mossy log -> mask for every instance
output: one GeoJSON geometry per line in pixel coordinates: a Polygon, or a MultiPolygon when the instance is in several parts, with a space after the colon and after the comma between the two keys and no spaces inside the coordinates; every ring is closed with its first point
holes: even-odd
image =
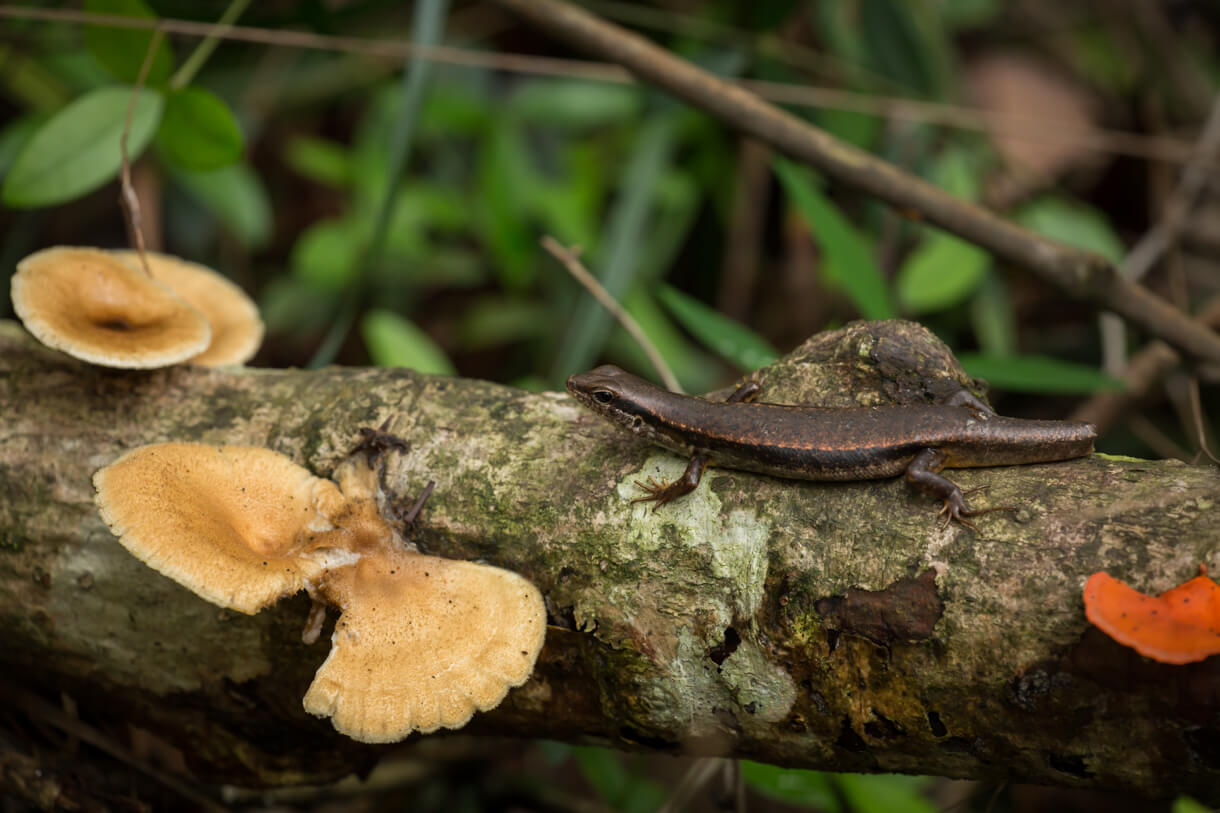
{"type": "MultiPolygon", "coordinates": [[[[638,478],[677,476],[684,462],[604,423],[563,394],[527,392],[487,382],[426,376],[393,369],[286,370],[174,368],[139,373],[92,367],[41,347],[13,323],[0,323],[0,662],[9,690],[56,701],[70,696],[79,719],[123,742],[130,724],[176,745],[196,779],[242,786],[315,782],[367,767],[384,750],[347,741],[301,709],[302,696],[328,647],[299,643],[310,602],[303,594],[253,618],[217,609],[136,561],[113,538],[94,510],[91,474],[134,446],[171,440],[267,446],[326,476],[358,440],[358,429],[382,424],[411,444],[410,453],[386,455],[386,485],[407,496],[436,481],[415,536],[427,553],[499,564],[531,579],[546,595],[551,627],[534,677],[494,712],[476,716],[470,731],[602,743],[630,749],[732,755],[785,765],[844,771],[894,771],[1123,789],[1158,795],[1185,792],[1220,802],[1220,657],[1180,668],[1150,662],[1088,627],[1080,601],[1086,576],[1101,569],[1153,593],[1193,577],[1200,561],[1218,566],[1220,478],[1214,468],[1098,456],[1068,462],[951,472],[962,487],[989,486],[975,501],[1018,508],[978,518],[981,534],[936,520],[937,504],[901,480],[808,484],[713,468],[695,493],[657,511],[632,503],[638,478]]],[[[859,323],[819,336],[758,374],[766,401],[843,406],[929,400],[970,382],[946,348],[916,324],[859,323]]]]}

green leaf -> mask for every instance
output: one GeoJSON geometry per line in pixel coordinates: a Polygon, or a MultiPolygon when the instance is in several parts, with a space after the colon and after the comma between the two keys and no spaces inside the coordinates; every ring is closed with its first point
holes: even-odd
{"type": "Polygon", "coordinates": [[[860,29],[863,35],[865,51],[876,70],[901,86],[912,89],[929,98],[943,98],[947,95],[950,74],[948,60],[951,50],[940,23],[937,11],[928,0],[859,0],[858,7],[860,29]]]}
{"type": "Polygon", "coordinates": [[[413,250],[414,254],[397,253],[398,247],[388,243],[386,253],[373,265],[370,280],[374,286],[380,286],[390,291],[406,291],[429,287],[441,287],[451,289],[467,289],[485,286],[489,283],[489,272],[484,255],[473,247],[437,245],[426,241],[413,250]]]}
{"type": "MultiPolygon", "coordinates": [[[[95,90],[82,96],[57,113],[38,129],[21,150],[9,171],[0,195],[6,205],[19,208],[47,206],[72,200],[96,189],[117,175],[121,165],[120,140],[133,90],[125,85],[95,90]]],[[[161,117],[163,101],[159,92],[145,89],[139,92],[134,107],[127,147],[130,158],[134,161],[148,144],[161,117]]]]}
{"type": "Polygon", "coordinates": [[[859,312],[867,319],[893,319],[894,312],[889,300],[884,279],[864,238],[825,196],[810,173],[784,158],[775,158],[773,168],[791,202],[802,216],[824,253],[824,266],[828,277],[843,289],[859,312]]]}
{"type": "Polygon", "coordinates": [[[1017,330],[1014,309],[1005,282],[993,268],[985,276],[970,304],[970,320],[979,346],[984,353],[997,356],[1010,356],[1015,354],[1017,345],[1017,330]]]}
{"type": "Polygon", "coordinates": [[[2,179],[20,151],[46,119],[43,115],[27,114],[14,119],[0,131],[0,179],[2,179]]]}
{"type": "MultiPolygon", "coordinates": [[[[677,377],[682,387],[688,392],[705,392],[720,384],[722,366],[687,338],[643,287],[633,288],[622,304],[677,377]]],[[[605,354],[625,368],[646,371],[649,377],[655,377],[653,365],[636,341],[622,328],[616,325],[610,334],[605,354]]]]}
{"type": "Polygon", "coordinates": [[[962,302],[976,290],[983,279],[989,264],[989,255],[981,249],[965,241],[937,230],[929,235],[905,260],[899,270],[896,279],[898,299],[904,309],[911,314],[921,314],[943,310],[962,302]]]}
{"type": "MultiPolygon", "coordinates": [[[[926,227],[923,242],[907,256],[895,279],[897,297],[904,310],[915,315],[944,310],[962,302],[978,289],[991,262],[988,253],[968,242],[933,227],[926,227]]],[[[948,149],[940,155],[931,173],[934,183],[959,199],[974,200],[978,193],[978,175],[972,156],[964,149],[948,149]]]]}
{"type": "MultiPolygon", "coordinates": [[[[819,2],[812,4],[812,13],[816,15],[817,27],[821,37],[825,40],[828,50],[846,66],[857,66],[865,60],[865,47],[861,34],[859,22],[859,9],[857,3],[819,2]]],[[[859,74],[859,68],[855,68],[855,73],[859,74]]]]}
{"type": "Polygon", "coordinates": [[[1125,252],[1124,246],[1104,216],[1097,210],[1084,204],[1059,196],[1047,196],[1024,208],[1017,217],[1018,221],[1037,233],[1075,247],[1096,252],[1114,263],[1120,262],[1125,252]]]}
{"type": "Polygon", "coordinates": [[[1125,386],[1122,381],[1108,375],[1094,367],[1037,355],[997,356],[980,353],[960,353],[958,358],[966,372],[974,377],[983,379],[996,388],[1013,391],[1070,394],[1085,394],[1101,391],[1121,390],[1125,386]]]}
{"type": "Polygon", "coordinates": [[[1130,93],[1142,74],[1125,46],[1121,44],[1122,36],[1117,36],[1113,28],[1102,21],[1073,27],[1066,38],[1068,47],[1067,55],[1071,60],[1076,72],[1091,87],[1104,88],[1117,97],[1130,93]]]}
{"type": "Polygon", "coordinates": [[[569,744],[553,740],[533,740],[532,746],[542,757],[547,766],[551,768],[558,768],[571,757],[575,747],[569,744]]]}
{"type": "Polygon", "coordinates": [[[560,165],[557,179],[540,184],[531,202],[544,231],[566,245],[580,245],[590,254],[596,253],[600,219],[608,192],[609,175],[612,171],[605,160],[605,146],[585,140],[568,141],[556,157],[560,165]]]}
{"type": "Polygon", "coordinates": [[[322,329],[333,317],[333,292],[319,290],[287,276],[277,276],[264,285],[260,298],[259,311],[269,333],[278,334],[305,335],[322,329]]]}
{"type": "MultiPolygon", "coordinates": [[[[103,67],[117,78],[125,82],[136,83],[154,33],[150,30],[99,26],[86,26],[84,35],[86,47],[103,67]]],[[[85,0],[84,10],[91,13],[99,13],[147,19],[156,19],[156,14],[141,0],[85,0]]],[[[158,85],[167,81],[173,69],[173,57],[166,41],[163,37],[152,59],[146,79],[148,85],[158,85]]]]}
{"type": "Polygon", "coordinates": [[[771,363],[779,357],[778,352],[764,339],[743,325],[701,302],[664,283],[657,291],[657,297],[683,327],[701,342],[726,360],[744,370],[753,370],[771,363]]]}
{"type": "Polygon", "coordinates": [[[290,261],[294,277],[315,288],[335,292],[345,290],[355,279],[360,259],[365,253],[370,235],[371,227],[365,219],[338,218],[318,221],[306,229],[298,238],[292,248],[290,261]]]}
{"type": "Polygon", "coordinates": [[[393,312],[375,309],[366,313],[361,320],[360,330],[371,359],[377,367],[402,367],[429,374],[454,375],[456,371],[452,363],[441,348],[422,330],[409,320],[393,312]]]}
{"type": "Polygon", "coordinates": [[[197,171],[209,171],[219,169],[234,163],[242,157],[244,142],[238,123],[226,104],[211,92],[197,87],[189,87],[169,94],[166,104],[165,111],[157,137],[158,145],[167,159],[182,169],[197,171]]]}
{"type": "Polygon", "coordinates": [[[479,350],[539,336],[549,328],[550,316],[547,307],[540,301],[496,296],[488,296],[474,301],[465,309],[459,330],[461,346],[467,350],[479,350]]]}
{"type": "Polygon", "coordinates": [[[457,234],[466,232],[473,218],[467,197],[454,187],[420,181],[413,181],[399,188],[389,223],[391,231],[406,229],[421,231],[450,232],[457,234]]]}
{"type": "Polygon", "coordinates": [[[894,775],[853,774],[837,774],[835,778],[853,813],[937,813],[938,808],[919,791],[929,784],[927,777],[894,775]]]}
{"type": "Polygon", "coordinates": [[[519,126],[510,119],[503,119],[483,143],[479,174],[479,195],[484,208],[481,224],[482,238],[491,255],[502,284],[509,290],[521,290],[532,281],[536,272],[536,240],[527,223],[529,201],[533,198],[538,181],[519,126]]]}
{"type": "Polygon", "coordinates": [[[977,199],[979,188],[979,173],[977,157],[963,148],[950,148],[941,153],[931,171],[932,182],[953,196],[973,201],[977,199]]]}
{"type": "Polygon", "coordinates": [[[665,172],[658,178],[654,205],[656,209],[649,228],[643,236],[642,243],[638,251],[636,278],[644,283],[661,278],[672,267],[695,221],[702,199],[699,188],[687,172],[674,168],[665,172]]]}
{"type": "Polygon", "coordinates": [[[589,747],[574,748],[574,755],[583,776],[613,809],[622,813],[652,813],[660,807],[667,794],[659,784],[628,772],[622,765],[622,756],[608,749],[589,747]]]}
{"type": "Polygon", "coordinates": [[[791,804],[814,808],[831,813],[837,813],[841,809],[831,782],[831,775],[818,771],[789,769],[743,760],[741,764],[742,776],[748,785],[767,797],[791,804]]]}
{"type": "Polygon", "coordinates": [[[1187,796],[1179,796],[1174,801],[1172,806],[1171,813],[1211,813],[1212,809],[1187,796]]]}
{"type": "Polygon", "coordinates": [[[272,214],[269,196],[258,175],[246,164],[240,163],[209,172],[172,171],[172,177],[196,200],[233,234],[247,248],[258,248],[266,244],[271,235],[272,214]]]}
{"type": "Polygon", "coordinates": [[[971,28],[980,27],[989,22],[999,14],[1002,9],[1002,3],[998,0],[939,0],[938,9],[942,24],[947,29],[971,28]]]}
{"type": "Polygon", "coordinates": [[[882,119],[876,116],[852,111],[829,109],[817,111],[816,123],[831,134],[862,149],[870,150],[882,128],[882,119]]]}
{"type": "Polygon", "coordinates": [[[288,141],[283,158],[286,164],[297,173],[318,183],[338,188],[344,188],[352,182],[354,174],[351,157],[347,149],[343,146],[324,139],[307,136],[295,136],[288,141]]]}
{"type": "Polygon", "coordinates": [[[523,121],[557,127],[578,127],[593,128],[606,127],[633,119],[643,110],[643,94],[634,86],[576,79],[535,79],[522,84],[509,100],[509,106],[523,121]]]}
{"type": "Polygon", "coordinates": [[[500,105],[489,103],[487,91],[479,87],[473,87],[470,82],[444,81],[438,76],[434,81],[432,90],[423,101],[419,126],[420,137],[429,140],[443,139],[451,140],[457,135],[475,136],[485,128],[494,115],[499,111],[500,105]]]}
{"type": "Polygon", "coordinates": [[[588,746],[581,746],[574,749],[574,756],[582,774],[586,780],[604,799],[612,803],[629,780],[629,775],[622,765],[620,755],[608,749],[588,746]]]}

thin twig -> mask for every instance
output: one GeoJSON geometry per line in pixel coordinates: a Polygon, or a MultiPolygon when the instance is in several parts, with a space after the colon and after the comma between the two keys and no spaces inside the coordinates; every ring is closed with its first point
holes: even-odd
{"type": "Polygon", "coordinates": [[[424,505],[434,490],[436,485],[436,481],[430,479],[424,489],[407,512],[400,518],[404,525],[410,525],[414,523],[418,517],[424,505]]]}
{"type": "Polygon", "coordinates": [[[685,809],[691,800],[715,775],[724,764],[731,764],[731,760],[715,757],[702,757],[693,761],[656,813],[674,813],[685,809]]]}
{"type": "Polygon", "coordinates": [[[726,760],[724,767],[726,790],[732,801],[734,813],[747,813],[747,788],[742,767],[742,761],[738,759],[726,760]]]}
{"type": "Polygon", "coordinates": [[[843,141],[741,88],[727,82],[635,34],[569,4],[553,0],[497,0],[530,21],[561,38],[565,44],[588,49],[621,64],[643,78],[787,154],[818,169],[836,181],[884,201],[901,210],[910,211],[1003,259],[1022,267],[1074,297],[1115,312],[1193,356],[1220,362],[1220,336],[1202,328],[1179,309],[1119,275],[1115,267],[1101,256],[1044,238],[978,205],[955,198],[939,188],[843,141]]]}
{"type": "MultiPolygon", "coordinates": [[[[617,65],[580,60],[492,52],[446,46],[422,46],[398,40],[329,35],[173,19],[136,18],[76,10],[0,5],[0,17],[31,19],[132,29],[160,29],[168,33],[277,46],[358,54],[370,58],[401,59],[416,55],[434,62],[533,75],[558,76],[619,83],[635,82],[629,73],[617,65]]],[[[1086,134],[1065,132],[1045,127],[1043,120],[989,113],[975,108],[858,92],[842,89],[757,80],[739,80],[736,84],[776,103],[820,109],[834,109],[976,131],[990,130],[1009,137],[1052,143],[1068,141],[1085,149],[1180,164],[1188,163],[1192,156],[1192,145],[1177,139],[1116,130],[1092,129],[1086,134]]]]}
{"type": "MultiPolygon", "coordinates": [[[[1072,413],[1071,419],[1093,423],[1103,433],[1121,417],[1129,413],[1137,402],[1146,397],[1151,390],[1182,362],[1180,354],[1162,341],[1152,341],[1132,357],[1121,377],[1125,386],[1121,391],[1104,392],[1095,394],[1072,413]]],[[[1216,297],[1204,305],[1195,318],[1203,326],[1209,329],[1220,329],[1220,297],[1216,297]]]]}
{"type": "Polygon", "coordinates": [[[582,264],[579,259],[580,250],[577,246],[570,249],[562,245],[553,237],[546,235],[540,241],[542,247],[558,260],[569,272],[622,326],[639,345],[668,389],[675,392],[683,391],[677,379],[654,345],[637,323],[582,264]]]}
{"type": "Polygon", "coordinates": [[[131,163],[127,146],[136,104],[142,91],[155,54],[164,33],[159,29],[155,29],[150,40],[128,103],[124,125],[119,142],[121,157],[121,166],[120,170],[121,186],[120,202],[123,209],[130,242],[137,251],[141,266],[148,277],[153,276],[146,257],[144,237],[141,225],[140,204],[131,179],[131,163]]]}
{"type": "Polygon", "coordinates": [[[1160,458],[1171,458],[1189,462],[1192,457],[1190,453],[1171,438],[1154,423],[1142,414],[1136,414],[1129,417],[1127,426],[1134,436],[1146,445],[1160,458]]]}
{"type": "Polygon", "coordinates": [[[1214,463],[1220,466],[1220,460],[1209,448],[1200,391],[1198,377],[1190,376],[1187,382],[1187,401],[1191,416],[1191,424],[1200,452],[1214,463]]]}
{"type": "Polygon", "coordinates": [[[197,46],[171,78],[169,82],[170,89],[179,90],[189,85],[198,71],[206,62],[219,43],[225,38],[234,21],[239,18],[252,0],[232,0],[216,24],[216,30],[206,36],[197,46]]]}

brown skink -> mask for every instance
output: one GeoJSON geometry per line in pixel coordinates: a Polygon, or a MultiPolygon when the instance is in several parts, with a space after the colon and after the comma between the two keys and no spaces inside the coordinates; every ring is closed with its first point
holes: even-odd
{"type": "Polygon", "coordinates": [[[1011,507],[970,510],[959,487],[939,473],[942,469],[1050,462],[1090,455],[1097,432],[1090,423],[1002,418],[964,389],[943,403],[837,409],[750,402],[760,390],[756,383],[746,383],[723,403],[669,392],[609,364],[568,378],[567,389],[577,400],[603,417],[656,444],[691,458],[685,473],[673,483],[637,483],[649,493],[635,501],[654,501],[656,508],[695,489],[709,464],[795,479],[833,481],[889,478],[904,472],[909,482],[944,501],[945,523],[955,520],[978,530],[965,518],[1011,507]]]}

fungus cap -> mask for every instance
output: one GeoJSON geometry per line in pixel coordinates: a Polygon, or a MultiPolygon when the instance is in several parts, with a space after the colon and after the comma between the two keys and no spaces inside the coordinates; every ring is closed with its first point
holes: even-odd
{"type": "Polygon", "coordinates": [[[302,551],[333,528],[326,515],[343,501],[334,483],[316,477],[287,458],[266,448],[170,443],[137,448],[95,474],[96,502],[103,519],[127,550],[154,569],[215,604],[251,614],[319,579],[326,562],[322,557],[302,557],[302,551]]]}
{"type": "MultiPolygon", "coordinates": [[[[257,307],[241,288],[213,269],[169,255],[152,252],[145,252],[152,276],[202,313],[210,324],[212,332],[211,342],[205,350],[189,359],[190,363],[211,366],[245,363],[256,353],[262,341],[264,329],[257,307]]],[[[129,250],[109,252],[127,265],[142,271],[138,252],[129,250]]]]}
{"type": "Polygon", "coordinates": [[[327,572],[319,591],[343,611],[332,634],[332,648],[304,698],[305,710],[315,715],[331,717],[336,730],[363,742],[391,742],[403,739],[413,731],[428,733],[442,727],[459,729],[475,712],[497,707],[510,689],[528,680],[544,641],[546,617],[541,593],[525,578],[500,568],[400,551],[362,557],[356,564],[327,572]]]}
{"type": "Polygon", "coordinates": [[[1213,580],[1202,574],[1157,596],[1145,595],[1103,572],[1093,573],[1084,586],[1084,604],[1089,621],[1119,643],[1135,649],[1142,655],[1164,663],[1181,664],[1198,661],[1220,652],[1220,588],[1213,580]]]}
{"type": "Polygon", "coordinates": [[[163,285],[101,250],[87,248],[59,247],[38,251],[20,261],[10,283],[13,308],[27,329],[42,343],[93,364],[123,368],[155,368],[182,362],[203,351],[211,340],[211,329],[205,316],[163,285]]]}

